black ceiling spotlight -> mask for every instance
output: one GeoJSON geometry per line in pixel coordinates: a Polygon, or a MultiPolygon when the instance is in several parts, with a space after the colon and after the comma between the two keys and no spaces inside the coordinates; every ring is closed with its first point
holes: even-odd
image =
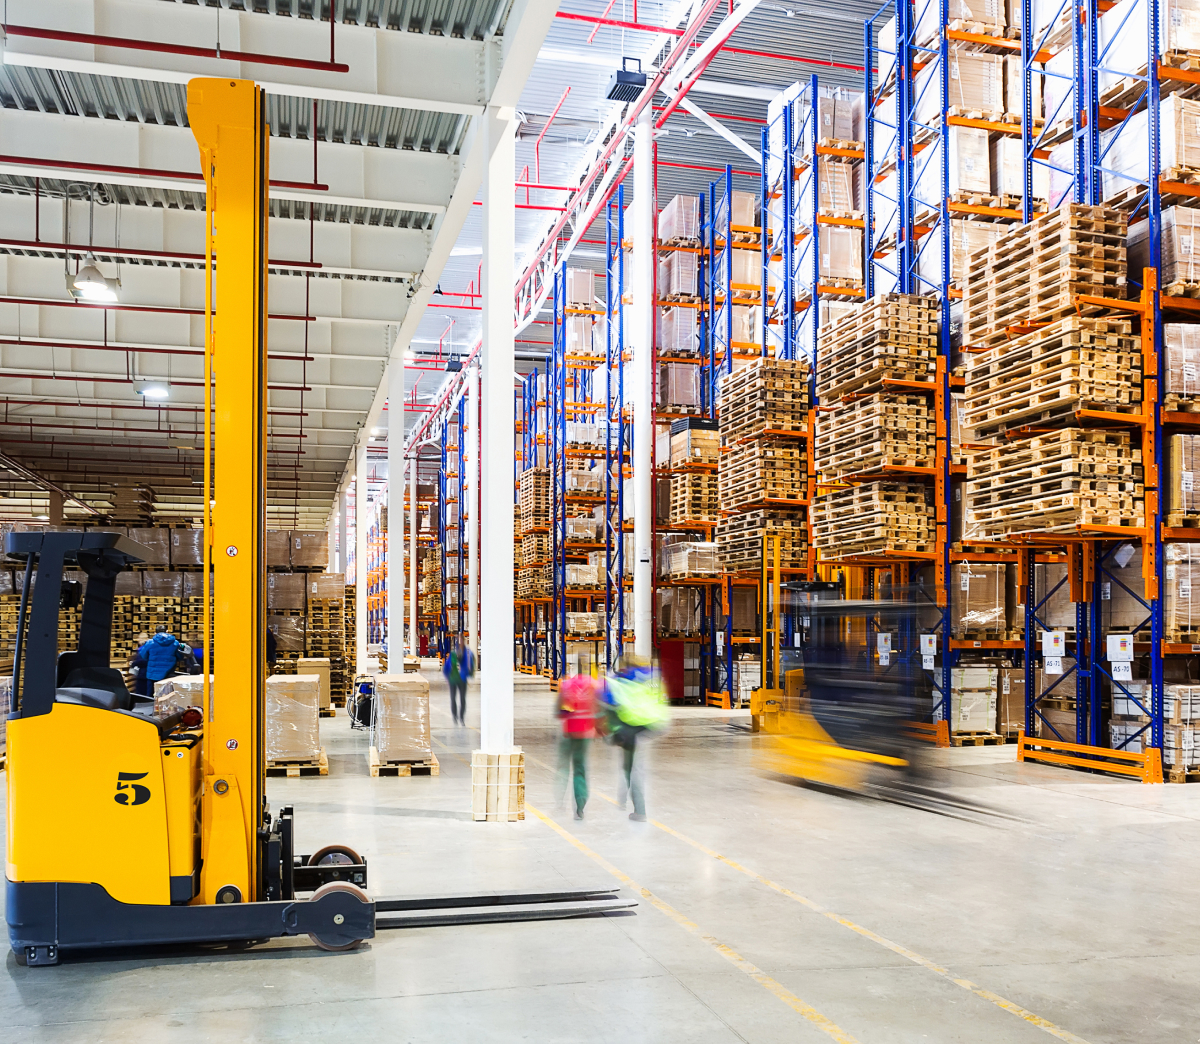
{"type": "Polygon", "coordinates": [[[631,102],[637,99],[647,84],[647,74],[641,70],[641,59],[633,59],[625,57],[623,61],[623,67],[614,73],[609,82],[606,94],[607,99],[623,102],[631,102]],[[637,70],[632,70],[628,68],[630,62],[636,62],[637,70]]]}

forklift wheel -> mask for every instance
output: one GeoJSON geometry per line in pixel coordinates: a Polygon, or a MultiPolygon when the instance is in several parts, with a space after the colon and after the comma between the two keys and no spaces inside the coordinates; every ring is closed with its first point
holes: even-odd
{"type": "Polygon", "coordinates": [[[309,857],[308,862],[309,866],[341,864],[349,865],[363,863],[360,857],[353,849],[343,845],[331,845],[320,849],[309,857]]]}
{"type": "MultiPolygon", "coordinates": [[[[370,903],[370,899],[366,892],[357,886],[348,882],[334,881],[322,885],[312,896],[310,901],[315,902],[331,892],[342,891],[353,893],[362,903],[370,903]]],[[[323,941],[321,937],[314,933],[309,933],[309,938],[318,947],[329,952],[338,952],[349,951],[361,945],[363,939],[356,939],[344,944],[331,944],[323,941]]]]}

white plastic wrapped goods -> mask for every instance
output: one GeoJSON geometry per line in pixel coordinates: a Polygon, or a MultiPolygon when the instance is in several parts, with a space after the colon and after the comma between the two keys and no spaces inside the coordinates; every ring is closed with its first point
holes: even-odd
{"type": "Polygon", "coordinates": [[[266,756],[269,761],[291,760],[316,760],[320,755],[319,726],[320,680],[317,675],[273,675],[266,680],[266,720],[265,724],[266,756]]]}
{"type": "Polygon", "coordinates": [[[757,227],[757,199],[755,193],[743,190],[733,190],[731,201],[731,220],[735,230],[749,230],[757,227]]]}
{"type": "MultiPolygon", "coordinates": [[[[1149,149],[1148,112],[1144,109],[1129,118],[1124,124],[1101,133],[1101,143],[1104,156],[1103,194],[1105,201],[1133,186],[1148,183],[1149,149]]],[[[1177,94],[1172,94],[1160,101],[1160,171],[1181,167],[1193,168],[1200,167],[1200,100],[1182,98],[1177,94]]]]}
{"type": "Polygon", "coordinates": [[[762,255],[758,249],[748,249],[736,248],[729,251],[730,265],[730,280],[734,290],[761,291],[762,283],[762,255]]]}
{"type": "Polygon", "coordinates": [[[601,577],[601,571],[594,565],[575,563],[566,564],[565,579],[567,587],[575,587],[580,588],[593,587],[599,584],[601,577]]]}
{"type": "Polygon", "coordinates": [[[589,470],[577,470],[573,469],[567,471],[565,477],[565,489],[568,494],[574,493],[595,494],[603,491],[603,472],[595,469],[589,470]]]}
{"type": "Polygon", "coordinates": [[[659,403],[669,408],[673,406],[696,407],[700,406],[700,371],[698,365],[686,363],[669,363],[660,365],[659,397],[659,403]]]}
{"type": "MultiPolygon", "coordinates": [[[[1200,211],[1189,207],[1172,207],[1162,212],[1161,251],[1162,274],[1160,283],[1164,288],[1177,281],[1200,282],[1200,211]]],[[[1141,269],[1149,265],[1148,220],[1142,220],[1130,226],[1127,241],[1130,276],[1141,282],[1141,269]]]]}
{"type": "Polygon", "coordinates": [[[602,520],[596,518],[575,517],[566,519],[566,543],[599,543],[603,536],[602,520]]]}
{"type": "Polygon", "coordinates": [[[1194,398],[1200,395],[1200,325],[1188,324],[1165,324],[1163,330],[1166,379],[1165,393],[1194,398]]]}
{"type": "Polygon", "coordinates": [[[760,306],[735,305],[731,308],[732,318],[732,341],[735,347],[753,347],[761,345],[762,341],[761,311],[760,306]]]}
{"type": "Polygon", "coordinates": [[[952,731],[992,732],[996,729],[997,668],[970,667],[951,669],[951,704],[950,727],[952,731]]]}
{"type": "MultiPolygon", "coordinates": [[[[199,707],[206,711],[203,689],[204,675],[181,675],[155,682],[153,693],[156,714],[164,716],[178,710],[183,710],[189,707],[199,707]]],[[[210,675],[210,693],[212,680],[210,675]]]]}
{"type": "MultiPolygon", "coordinates": [[[[1001,194],[1022,197],[1024,192],[1023,145],[1020,138],[1007,135],[997,135],[990,145],[991,188],[992,194],[1001,194]]],[[[1050,193],[1050,169],[1041,162],[1033,164],[1031,168],[1032,184],[1032,197],[1036,200],[1047,200],[1050,193]]]]}
{"type": "MultiPolygon", "coordinates": [[[[948,105],[966,113],[974,111],[996,115],[1004,113],[1004,61],[1003,56],[964,51],[952,48],[948,58],[949,86],[948,105]]],[[[940,114],[940,95],[937,78],[940,74],[939,63],[931,62],[916,75],[914,82],[914,119],[932,126],[940,114]]]]}
{"type": "Polygon", "coordinates": [[[699,240],[699,196],[681,194],[673,197],[658,217],[657,234],[660,243],[674,243],[699,240]]]}
{"type": "Polygon", "coordinates": [[[863,280],[863,233],[862,229],[833,225],[820,225],[819,230],[820,262],[820,272],[822,277],[838,279],[863,280]]]}
{"type": "MultiPolygon", "coordinates": [[[[948,127],[947,140],[949,144],[949,175],[948,190],[951,194],[964,193],[990,194],[992,184],[988,132],[982,129],[958,126],[948,127]]],[[[914,164],[914,181],[915,191],[919,198],[935,204],[940,193],[941,169],[940,148],[935,145],[919,152],[914,164]]]]}
{"type": "MultiPolygon", "coordinates": [[[[980,23],[998,28],[1006,27],[1005,0],[947,0],[947,22],[963,21],[971,23],[980,23]]],[[[914,41],[918,44],[927,43],[939,34],[939,4],[935,3],[917,4],[917,20],[914,32],[914,41]]]]}
{"type": "Polygon", "coordinates": [[[379,675],[375,681],[375,743],[381,762],[427,760],[432,752],[429,722],[429,682],[419,673],[379,675]]]}
{"type": "Polygon", "coordinates": [[[661,299],[675,296],[696,296],[698,292],[698,254],[680,251],[670,251],[661,258],[658,265],[658,283],[657,292],[661,299]]]}
{"type": "Polygon", "coordinates": [[[1197,474],[1200,470],[1200,435],[1176,434],[1170,436],[1168,451],[1168,462],[1170,493],[1167,510],[1173,514],[1200,515],[1200,483],[1197,479],[1197,474]]]}
{"type": "Polygon", "coordinates": [[[595,304],[595,274],[591,269],[573,268],[568,268],[566,274],[566,285],[567,307],[592,309],[595,304]]]}
{"type": "Polygon", "coordinates": [[[569,634],[576,634],[580,635],[597,634],[602,631],[601,614],[592,612],[566,612],[566,629],[569,634]]]}
{"type": "MultiPolygon", "coordinates": [[[[1005,56],[1004,70],[1005,78],[1005,108],[1008,113],[1022,118],[1023,113],[1022,58],[1018,55],[1005,56]]],[[[1030,77],[1031,110],[1035,119],[1042,119],[1042,88],[1044,77],[1035,72],[1030,77]]]]}
{"type": "Polygon", "coordinates": [[[694,308],[673,307],[659,309],[658,344],[660,354],[673,355],[695,355],[699,349],[699,310],[694,308]]]}
{"type": "MultiPolygon", "coordinates": [[[[1100,52],[1105,57],[1098,72],[1098,85],[1101,92],[1118,82],[1124,75],[1145,73],[1148,49],[1148,21],[1146,0],[1123,0],[1101,15],[1097,21],[1100,52]]],[[[1200,4],[1195,0],[1161,0],[1159,7],[1159,55],[1171,51],[1200,51],[1200,4]]]]}
{"type": "Polygon", "coordinates": [[[566,317],[565,325],[566,343],[566,353],[570,355],[589,356],[593,355],[593,325],[589,316],[570,315],[566,317]]]}
{"type": "Polygon", "coordinates": [[[1183,636],[1188,632],[1200,631],[1200,543],[1169,543],[1164,546],[1164,629],[1168,640],[1183,636]]]}

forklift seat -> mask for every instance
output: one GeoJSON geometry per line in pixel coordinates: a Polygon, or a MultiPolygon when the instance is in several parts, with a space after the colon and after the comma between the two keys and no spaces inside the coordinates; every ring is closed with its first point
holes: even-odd
{"type": "Polygon", "coordinates": [[[93,706],[101,706],[105,709],[128,710],[133,707],[133,697],[128,691],[121,673],[114,669],[88,665],[84,656],[77,650],[61,653],[58,660],[57,683],[55,701],[75,703],[84,702],[93,706]]]}

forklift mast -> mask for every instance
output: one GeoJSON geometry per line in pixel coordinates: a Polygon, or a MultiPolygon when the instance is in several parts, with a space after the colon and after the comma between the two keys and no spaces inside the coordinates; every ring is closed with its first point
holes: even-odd
{"type": "Polygon", "coordinates": [[[199,149],[206,185],[206,284],[204,506],[204,573],[221,597],[205,601],[204,677],[210,677],[213,647],[220,649],[220,682],[205,694],[204,777],[202,902],[255,901],[264,898],[259,833],[264,817],[265,564],[267,231],[268,145],[264,91],[250,80],[194,79],[188,85],[188,118],[199,149]]]}

